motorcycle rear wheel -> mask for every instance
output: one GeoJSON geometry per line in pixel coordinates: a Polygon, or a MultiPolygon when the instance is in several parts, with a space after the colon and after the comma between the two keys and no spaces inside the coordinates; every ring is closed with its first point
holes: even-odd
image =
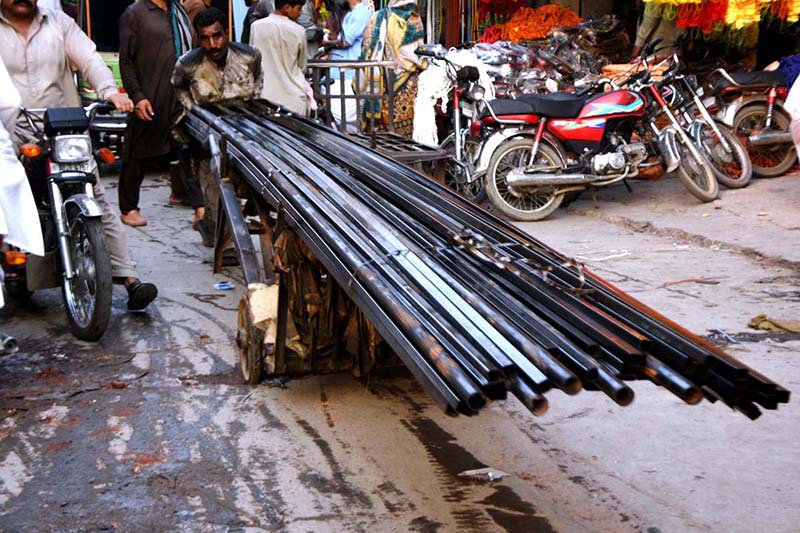
{"type": "Polygon", "coordinates": [[[102,337],[107,327],[111,313],[112,293],[112,274],[110,256],[100,218],[86,218],[74,210],[69,219],[70,223],[69,252],[72,260],[74,273],[72,279],[64,278],[62,290],[71,330],[77,338],[87,341],[95,341],[102,337]]]}
{"type": "Polygon", "coordinates": [[[695,157],[690,149],[681,142],[682,152],[680,155],[680,163],[678,169],[678,177],[682,184],[688,189],[690,193],[703,202],[707,203],[717,199],[719,192],[719,186],[711,165],[701,153],[699,147],[697,150],[701,154],[699,159],[695,157]]]}
{"type": "MultiPolygon", "coordinates": [[[[757,177],[768,178],[782,176],[794,165],[797,160],[796,148],[792,142],[780,144],[761,146],[747,146],[753,166],[753,172],[757,177]]],[[[767,105],[759,104],[746,107],[738,113],[734,119],[733,129],[738,136],[745,138],[764,129],[764,124],[767,114],[767,105]]],[[[790,118],[782,111],[776,108],[773,113],[773,121],[770,131],[788,131],[790,127],[790,118]]]]}
{"type": "Polygon", "coordinates": [[[753,174],[753,166],[746,148],[740,139],[728,128],[721,124],[716,124],[722,136],[731,147],[731,152],[727,153],[721,144],[720,140],[708,124],[703,123],[699,132],[698,146],[711,164],[715,176],[718,182],[729,189],[745,188],[750,182],[753,174]]]}
{"type": "MultiPolygon", "coordinates": [[[[486,191],[491,204],[505,216],[518,221],[538,221],[546,218],[556,211],[563,201],[564,195],[553,187],[528,190],[518,190],[508,186],[506,176],[512,169],[525,166],[530,155],[533,142],[531,139],[520,139],[505,143],[496,150],[491,159],[486,176],[486,191]]],[[[545,144],[540,144],[535,167],[561,168],[563,163],[557,151],[545,144]]]]}

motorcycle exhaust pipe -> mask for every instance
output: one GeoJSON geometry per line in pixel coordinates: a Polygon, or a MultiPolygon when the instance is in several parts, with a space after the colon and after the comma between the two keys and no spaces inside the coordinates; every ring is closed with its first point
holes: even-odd
{"type": "Polygon", "coordinates": [[[583,174],[560,174],[538,173],[526,173],[523,168],[517,168],[512,170],[507,174],[506,179],[508,186],[513,187],[536,187],[585,185],[598,180],[598,176],[583,174]]]}
{"type": "Polygon", "coordinates": [[[16,339],[10,336],[0,334],[0,354],[6,355],[14,353],[18,351],[18,343],[16,339]]]}
{"type": "Polygon", "coordinates": [[[748,137],[748,141],[751,146],[760,146],[778,144],[783,144],[792,143],[793,141],[792,135],[790,131],[782,131],[778,132],[759,132],[748,137]]]}

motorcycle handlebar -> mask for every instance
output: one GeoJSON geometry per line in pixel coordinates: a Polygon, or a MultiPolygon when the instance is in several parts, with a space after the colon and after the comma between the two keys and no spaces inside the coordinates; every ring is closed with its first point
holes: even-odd
{"type": "Polygon", "coordinates": [[[420,46],[415,50],[415,54],[419,56],[430,57],[440,59],[446,59],[446,55],[447,51],[439,49],[431,49],[424,46],[420,46]]]}

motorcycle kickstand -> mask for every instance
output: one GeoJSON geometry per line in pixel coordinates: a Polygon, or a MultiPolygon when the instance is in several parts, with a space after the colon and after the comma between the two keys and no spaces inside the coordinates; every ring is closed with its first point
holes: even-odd
{"type": "Polygon", "coordinates": [[[632,187],[630,185],[627,179],[623,179],[622,182],[626,188],[629,193],[633,193],[632,187]]]}
{"type": "Polygon", "coordinates": [[[591,194],[592,199],[594,206],[595,209],[599,209],[599,203],[596,197],[596,192],[597,188],[593,186],[590,185],[588,188],[591,194]]]}

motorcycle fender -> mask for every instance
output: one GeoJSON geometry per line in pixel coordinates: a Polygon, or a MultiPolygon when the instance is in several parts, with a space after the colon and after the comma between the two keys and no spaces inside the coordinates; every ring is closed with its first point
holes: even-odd
{"type": "Polygon", "coordinates": [[[678,143],[675,131],[671,126],[668,126],[663,129],[659,135],[658,140],[658,147],[666,167],[666,173],[674,172],[678,168],[680,161],[680,152],[678,147],[678,143]]]}
{"type": "Polygon", "coordinates": [[[85,218],[98,218],[102,216],[102,209],[101,207],[95,198],[82,194],[74,195],[65,200],[64,205],[65,209],[70,206],[73,205],[77,207],[85,218]]]}
{"type": "MultiPolygon", "coordinates": [[[[480,175],[484,174],[487,170],[492,157],[496,150],[505,142],[511,139],[518,138],[533,138],[535,132],[530,129],[514,128],[508,128],[499,131],[491,135],[483,144],[476,168],[476,174],[480,175]]],[[[566,154],[558,141],[545,131],[541,142],[547,143],[558,152],[563,162],[567,160],[566,154]]]]}
{"type": "MultiPolygon", "coordinates": [[[[736,115],[740,113],[744,108],[750,105],[757,104],[767,105],[767,96],[763,94],[758,94],[745,97],[740,97],[730,103],[718,114],[717,118],[724,124],[729,127],[733,127],[736,115]]],[[[784,112],[788,115],[783,107],[783,101],[778,99],[775,103],[775,110],[784,112]]]]}

